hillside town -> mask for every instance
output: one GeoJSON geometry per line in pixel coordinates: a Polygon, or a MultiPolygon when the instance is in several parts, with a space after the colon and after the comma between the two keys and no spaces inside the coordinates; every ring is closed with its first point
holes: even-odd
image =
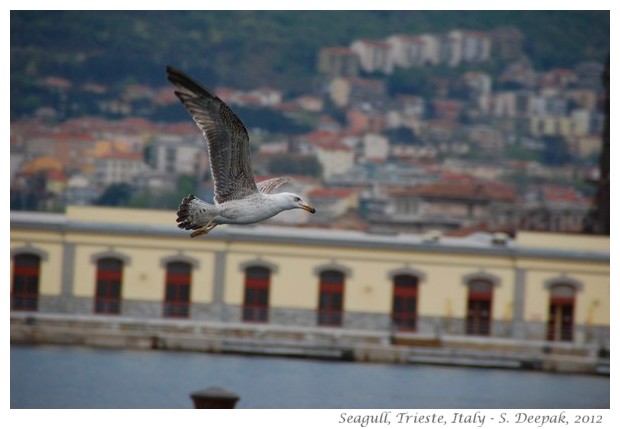
{"type": "MultiPolygon", "coordinates": [[[[290,211],[270,220],[274,223],[358,230],[390,234],[404,231],[454,234],[484,231],[512,234],[516,230],[579,232],[586,230],[600,174],[599,164],[605,116],[602,106],[607,99],[601,81],[604,63],[584,62],[570,68],[534,69],[524,52],[525,38],[516,27],[506,27],[487,32],[456,29],[444,34],[395,34],[381,40],[351,40],[350,45],[324,47],[316,54],[317,85],[300,94],[286,94],[275,85],[246,90],[224,87],[212,88],[234,110],[275,112],[288,120],[306,125],[307,131],[295,133],[249,127],[255,173],[259,180],[279,174],[292,177],[286,188],[303,195],[319,209],[315,215],[290,211]],[[416,74],[426,76],[424,88],[415,79],[416,74]]],[[[171,87],[163,79],[160,88],[128,83],[119,93],[98,83],[77,84],[61,76],[49,76],[37,84],[55,96],[57,103],[40,107],[34,116],[11,121],[11,210],[61,211],[68,205],[117,205],[171,209],[190,191],[207,200],[212,198],[209,161],[202,136],[189,116],[177,122],[154,119],[150,113],[180,107],[171,87]],[[78,100],[87,100],[99,114],[81,114],[78,100]]]]}

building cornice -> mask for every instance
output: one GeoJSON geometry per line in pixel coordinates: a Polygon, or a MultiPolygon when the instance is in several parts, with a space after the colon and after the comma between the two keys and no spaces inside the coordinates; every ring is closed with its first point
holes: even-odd
{"type": "MultiPolygon", "coordinates": [[[[502,245],[493,244],[490,235],[488,240],[468,238],[441,237],[437,242],[427,242],[423,235],[405,234],[386,235],[355,231],[266,226],[224,226],[216,229],[202,240],[233,242],[264,243],[287,245],[336,247],[358,249],[377,249],[402,252],[461,254],[498,257],[503,258],[527,258],[609,263],[610,259],[610,252],[552,248],[545,248],[521,246],[512,241],[502,245]]],[[[80,233],[147,237],[162,238],[189,239],[187,232],[178,229],[172,222],[169,226],[163,225],[134,225],[99,222],[84,222],[67,219],[65,215],[51,214],[27,213],[11,212],[11,232],[18,230],[46,231],[62,233],[80,233]]]]}

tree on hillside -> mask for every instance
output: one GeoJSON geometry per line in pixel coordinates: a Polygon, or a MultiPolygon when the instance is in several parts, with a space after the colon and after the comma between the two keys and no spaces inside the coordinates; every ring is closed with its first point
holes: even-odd
{"type": "Polygon", "coordinates": [[[97,200],[93,203],[97,205],[108,206],[126,206],[133,192],[130,184],[123,182],[121,183],[114,183],[108,186],[97,200]]]}
{"type": "Polygon", "coordinates": [[[560,136],[546,136],[542,138],[544,146],[541,156],[541,160],[544,164],[554,166],[559,166],[567,164],[571,162],[573,158],[569,150],[568,144],[564,138],[560,136]]]}
{"type": "Polygon", "coordinates": [[[322,172],[322,167],[318,160],[315,156],[311,155],[280,154],[274,156],[270,159],[268,168],[272,174],[283,175],[303,175],[316,177],[320,177],[322,172]]]}
{"type": "Polygon", "coordinates": [[[389,142],[395,144],[416,145],[421,145],[422,143],[419,137],[415,134],[411,128],[401,126],[401,127],[390,129],[382,133],[391,141],[389,142]]]}

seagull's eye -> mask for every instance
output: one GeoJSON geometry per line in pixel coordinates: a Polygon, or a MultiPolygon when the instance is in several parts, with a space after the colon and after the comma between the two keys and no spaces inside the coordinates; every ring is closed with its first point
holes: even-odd
{"type": "Polygon", "coordinates": [[[301,201],[301,198],[300,197],[296,197],[295,196],[294,201],[297,202],[301,201]]]}

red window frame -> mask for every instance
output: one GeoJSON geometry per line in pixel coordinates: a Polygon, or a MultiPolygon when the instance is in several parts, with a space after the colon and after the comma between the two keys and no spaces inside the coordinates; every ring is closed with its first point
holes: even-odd
{"type": "Polygon", "coordinates": [[[246,268],[245,273],[244,300],[242,310],[242,320],[249,322],[267,322],[269,314],[269,295],[271,270],[265,267],[255,266],[246,268]]]}
{"type": "Polygon", "coordinates": [[[547,341],[573,341],[574,335],[574,321],[575,297],[575,291],[572,286],[563,284],[552,285],[550,292],[548,320],[547,323],[547,341]],[[571,290],[570,295],[565,294],[568,287],[571,290]]]}
{"type": "Polygon", "coordinates": [[[489,336],[491,332],[492,316],[491,318],[493,291],[493,284],[487,280],[477,279],[470,282],[468,286],[468,295],[466,321],[466,334],[473,335],[489,336]]]}
{"type": "Polygon", "coordinates": [[[98,314],[120,314],[122,280],[123,264],[122,260],[115,258],[102,258],[97,261],[96,284],[94,312],[98,314]]]}
{"type": "Polygon", "coordinates": [[[179,318],[189,318],[191,278],[191,265],[185,262],[177,261],[166,264],[165,293],[163,307],[163,313],[164,317],[179,318]]]}
{"type": "Polygon", "coordinates": [[[343,316],[344,286],[344,280],[345,276],[342,272],[334,270],[327,270],[320,273],[319,288],[319,299],[317,315],[317,324],[321,326],[342,326],[343,316]]]}
{"type": "Polygon", "coordinates": [[[393,276],[392,324],[393,328],[400,331],[416,331],[417,327],[417,308],[418,286],[418,278],[414,276],[405,274],[393,276]]]}
{"type": "Polygon", "coordinates": [[[38,307],[40,272],[40,265],[41,259],[38,255],[27,253],[14,255],[13,278],[11,292],[11,310],[24,311],[37,311],[38,307]]]}

